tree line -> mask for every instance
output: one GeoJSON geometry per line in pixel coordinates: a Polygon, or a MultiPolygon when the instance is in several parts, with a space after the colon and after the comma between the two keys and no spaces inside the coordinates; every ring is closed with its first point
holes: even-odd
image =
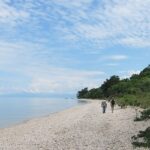
{"type": "Polygon", "coordinates": [[[77,92],[77,98],[82,99],[80,98],[93,99],[108,99],[113,97],[114,98],[117,100],[118,104],[123,105],[129,105],[140,106],[144,108],[150,107],[150,65],[149,65],[138,74],[134,74],[129,78],[124,79],[120,79],[119,76],[114,75],[110,77],[111,78],[105,80],[101,86],[97,88],[89,89],[87,87],[77,92]]]}

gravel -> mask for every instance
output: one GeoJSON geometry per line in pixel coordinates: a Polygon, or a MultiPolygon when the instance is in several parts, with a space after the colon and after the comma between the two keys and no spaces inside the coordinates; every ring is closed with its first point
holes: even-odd
{"type": "MultiPolygon", "coordinates": [[[[131,143],[131,137],[136,134],[137,134],[139,130],[144,130],[150,125],[150,121],[144,122],[135,122],[133,121],[136,114],[134,109],[132,108],[121,109],[117,106],[114,111],[112,114],[108,103],[106,114],[102,114],[102,111],[100,105],[100,101],[95,100],[95,101],[69,109],[44,117],[30,120],[25,123],[20,124],[9,128],[0,129],[0,150],[133,150],[134,148],[131,143]]],[[[137,150],[145,150],[142,148],[137,148],[137,150]]]]}

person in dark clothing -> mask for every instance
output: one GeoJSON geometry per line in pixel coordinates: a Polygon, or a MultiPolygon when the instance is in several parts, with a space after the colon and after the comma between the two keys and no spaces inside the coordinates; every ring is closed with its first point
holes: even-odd
{"type": "Polygon", "coordinates": [[[112,113],[114,112],[115,100],[113,98],[110,102],[111,109],[112,113]]]}

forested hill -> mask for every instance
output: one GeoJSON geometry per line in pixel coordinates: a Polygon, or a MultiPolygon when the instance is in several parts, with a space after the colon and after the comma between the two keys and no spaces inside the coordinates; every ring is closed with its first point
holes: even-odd
{"type": "Polygon", "coordinates": [[[118,78],[120,77],[115,75],[110,77],[111,78],[105,80],[104,82],[99,88],[95,88],[88,90],[88,88],[85,88],[80,91],[78,91],[77,96],[79,98],[101,99],[107,98],[108,99],[112,97],[113,97],[120,103],[124,105],[133,105],[140,106],[146,108],[146,107],[150,107],[150,65],[147,67],[138,74],[134,74],[129,78],[120,80],[122,79],[118,78]]]}

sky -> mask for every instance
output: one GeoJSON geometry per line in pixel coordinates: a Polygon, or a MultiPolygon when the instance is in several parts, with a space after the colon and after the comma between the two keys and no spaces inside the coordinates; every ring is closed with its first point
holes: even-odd
{"type": "Polygon", "coordinates": [[[19,93],[25,92],[26,93],[75,93],[85,87],[91,88],[98,87],[103,83],[105,79],[113,75],[118,75],[122,78],[127,78],[133,74],[138,73],[149,64],[150,52],[150,0],[0,0],[0,94],[19,93]]]}

